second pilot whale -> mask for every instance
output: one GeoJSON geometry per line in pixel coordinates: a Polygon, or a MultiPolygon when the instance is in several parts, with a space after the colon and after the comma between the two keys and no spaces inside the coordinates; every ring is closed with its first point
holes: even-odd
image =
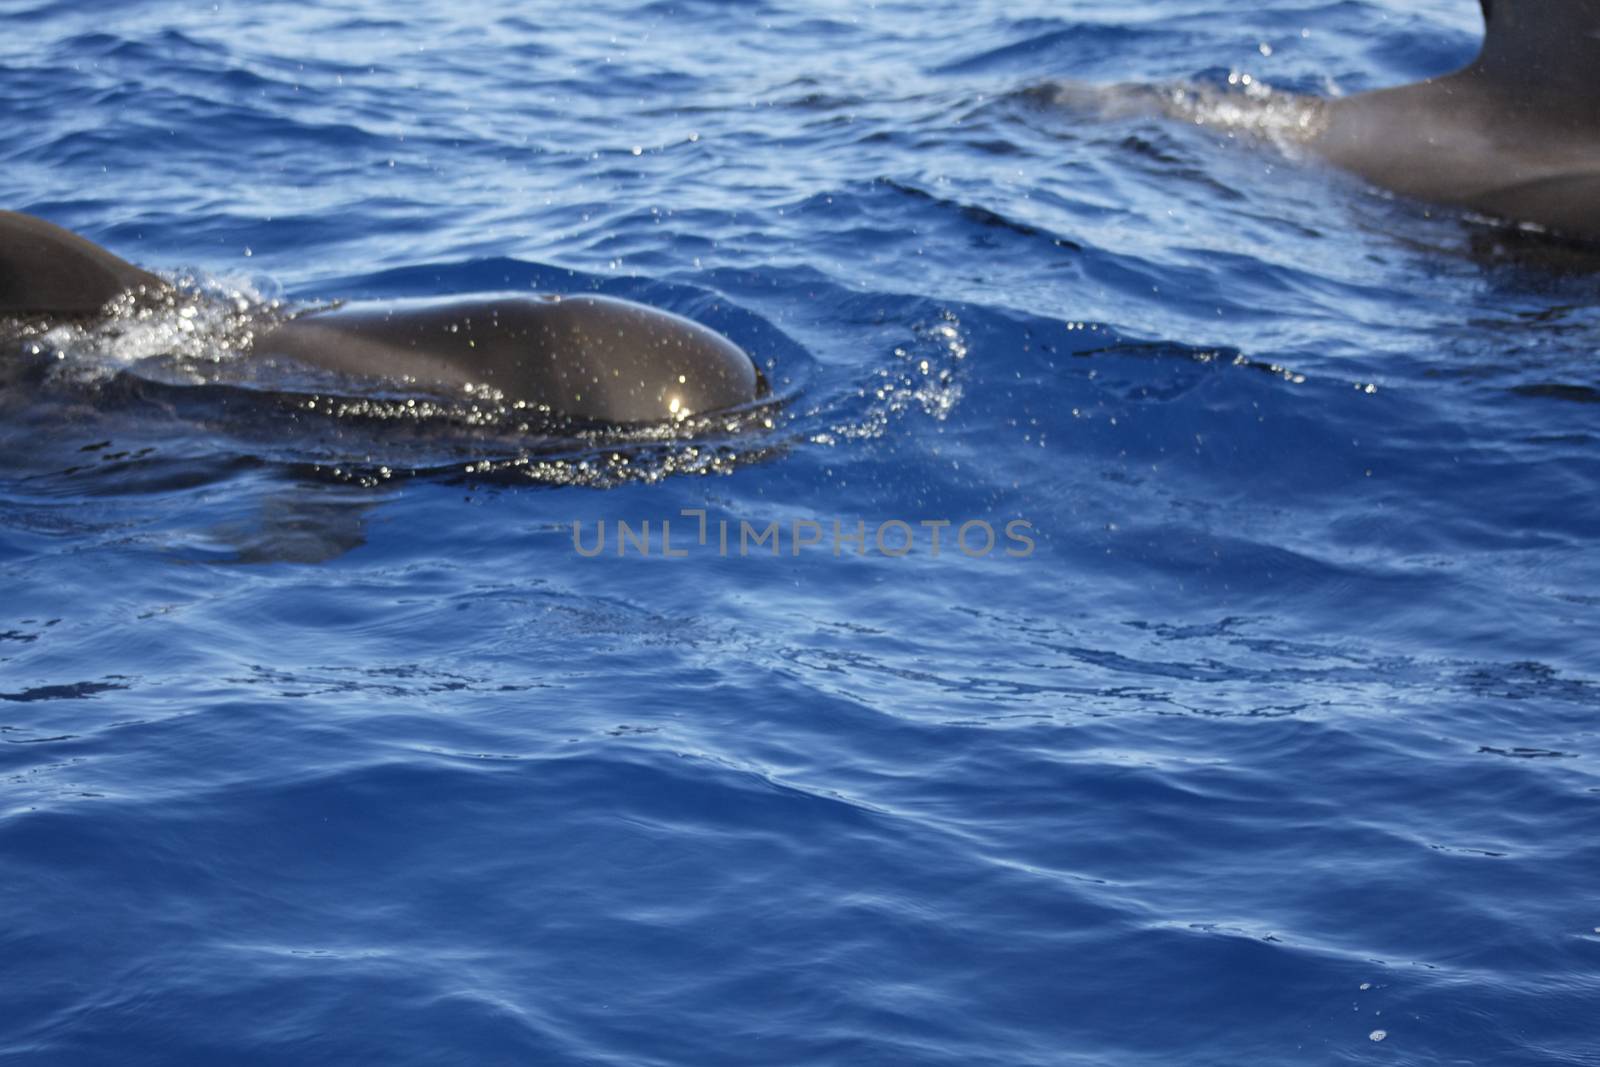
{"type": "MultiPolygon", "coordinates": [[[[766,382],[749,355],[721,334],[677,314],[612,297],[585,294],[462,298],[347,306],[316,311],[264,325],[249,341],[251,359],[286,359],[339,374],[432,391],[485,390],[566,418],[614,425],[670,421],[748,404],[766,394],[766,382]]],[[[119,298],[150,299],[172,292],[167,281],[46,220],[15,212],[0,212],[0,316],[58,321],[91,318],[119,298]]]]}
{"type": "Polygon", "coordinates": [[[1402,195],[1458,206],[1584,238],[1600,238],[1600,0],[1481,0],[1486,35],[1477,58],[1460,70],[1416,83],[1330,101],[1310,147],[1327,160],[1402,195]]]}

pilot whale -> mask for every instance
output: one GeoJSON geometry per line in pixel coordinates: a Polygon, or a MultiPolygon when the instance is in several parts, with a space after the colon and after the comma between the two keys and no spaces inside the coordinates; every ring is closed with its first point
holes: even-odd
{"type": "MultiPolygon", "coordinates": [[[[337,373],[450,392],[481,388],[542,408],[559,417],[612,424],[672,421],[747,404],[765,395],[768,386],[751,358],[734,343],[705,326],[668,312],[616,298],[587,295],[486,297],[346,306],[312,312],[265,326],[250,341],[253,358],[290,360],[337,373]]],[[[173,290],[167,281],[48,221],[16,212],[0,212],[0,316],[61,320],[91,318],[119,297],[156,298],[173,290]]]]}
{"type": "Polygon", "coordinates": [[[1480,0],[1487,29],[1480,54],[1462,70],[1414,84],[1329,101],[1319,130],[1309,146],[1328,161],[1403,195],[1452,205],[1586,239],[1600,239],[1600,0],[1480,0]]]}

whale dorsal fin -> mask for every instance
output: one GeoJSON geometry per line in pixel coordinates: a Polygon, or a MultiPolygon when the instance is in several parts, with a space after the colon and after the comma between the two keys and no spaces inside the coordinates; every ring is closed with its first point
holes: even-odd
{"type": "Polygon", "coordinates": [[[1472,68],[1505,84],[1546,99],[1559,94],[1585,115],[1600,113],[1600,0],[1480,0],[1486,26],[1483,48],[1472,68]]]}
{"type": "Polygon", "coordinates": [[[166,287],[164,282],[85,239],[45,220],[14,212],[0,210],[0,314],[92,314],[123,292],[139,288],[154,290],[166,287]]]}

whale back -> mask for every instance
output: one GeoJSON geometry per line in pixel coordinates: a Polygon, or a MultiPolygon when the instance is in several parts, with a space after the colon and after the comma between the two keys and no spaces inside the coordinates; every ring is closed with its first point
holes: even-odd
{"type": "Polygon", "coordinates": [[[138,268],[85,239],[45,220],[16,212],[0,211],[0,315],[46,314],[79,316],[93,314],[124,292],[142,287],[154,290],[166,286],[159,278],[138,268]]]}
{"type": "Polygon", "coordinates": [[[347,306],[296,318],[255,339],[253,348],[260,357],[282,357],[349,376],[385,379],[462,395],[484,388],[512,401],[532,402],[558,416],[615,424],[674,421],[751,402],[768,392],[766,382],[747,352],[713,330],[670,312],[595,293],[561,297],[515,296],[347,306]]]}

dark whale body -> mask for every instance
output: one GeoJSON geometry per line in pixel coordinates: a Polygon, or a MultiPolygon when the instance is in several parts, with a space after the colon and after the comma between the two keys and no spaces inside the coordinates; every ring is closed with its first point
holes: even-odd
{"type": "Polygon", "coordinates": [[[35,315],[81,317],[98,313],[112,300],[129,291],[145,290],[155,292],[167,288],[166,283],[85,239],[47,221],[17,212],[0,211],[0,315],[21,316],[35,315]]]}
{"type": "Polygon", "coordinates": [[[1325,124],[1311,146],[1330,161],[1400,194],[1458,206],[1586,239],[1600,239],[1600,0],[1482,0],[1487,33],[1479,56],[1463,70],[1415,84],[1329,101],[1325,124]]]}
{"type": "Polygon", "coordinates": [[[755,399],[765,387],[751,359],[728,339],[690,320],[640,304],[596,295],[458,299],[339,308],[295,318],[255,338],[253,350],[260,357],[284,357],[348,375],[375,376],[461,395],[463,389],[485,389],[545,408],[557,415],[617,424],[665,421],[737,406],[755,399]]]}
{"type": "MultiPolygon", "coordinates": [[[[317,311],[265,327],[251,340],[255,358],[284,358],[337,373],[455,394],[482,389],[547,410],[554,416],[614,424],[671,421],[750,403],[765,393],[767,385],[747,353],[721,335],[684,317],[624,300],[593,295],[531,297],[520,295],[346,307],[317,311]]],[[[86,319],[125,294],[157,296],[170,290],[168,282],[45,220],[13,212],[0,212],[0,316],[86,319]]]]}

